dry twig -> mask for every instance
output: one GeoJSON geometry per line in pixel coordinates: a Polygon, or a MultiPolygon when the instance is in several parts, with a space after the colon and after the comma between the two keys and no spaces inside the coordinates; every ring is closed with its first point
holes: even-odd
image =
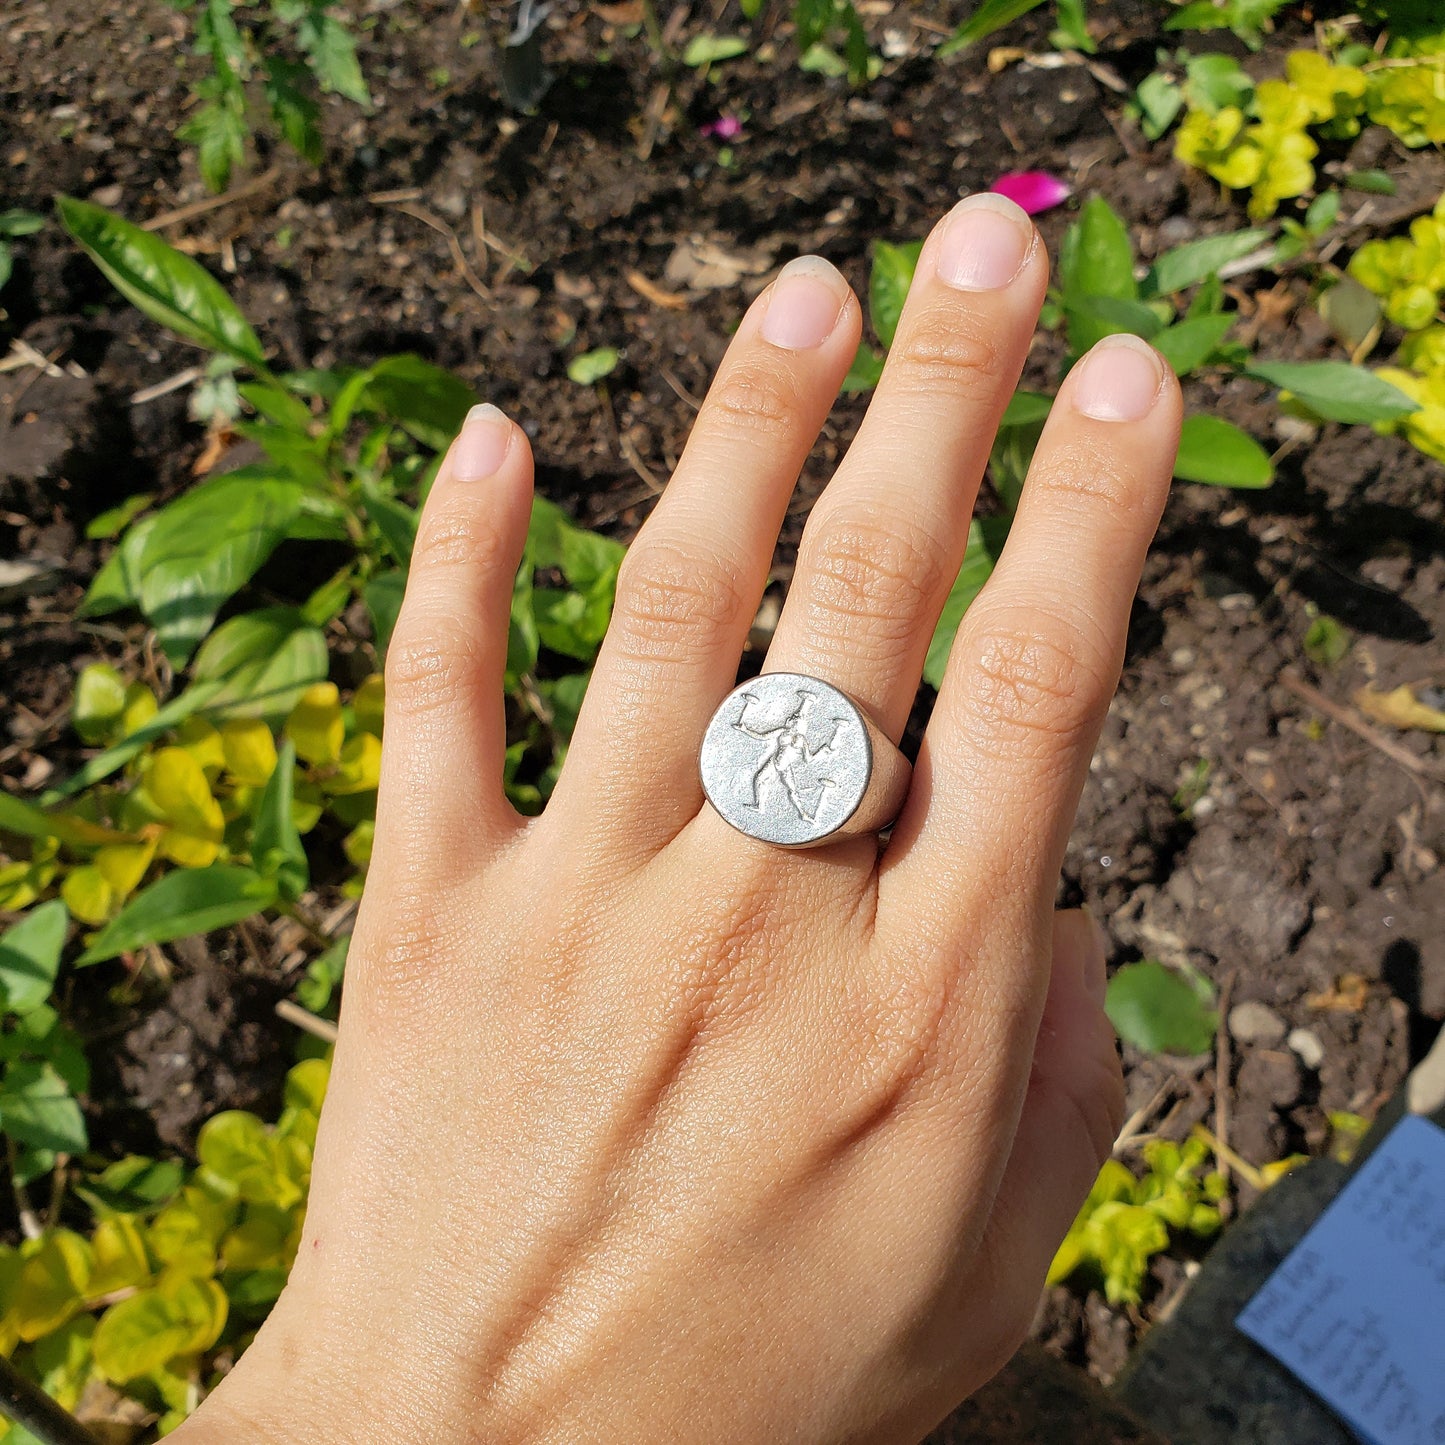
{"type": "Polygon", "coordinates": [[[1373,727],[1355,712],[1329,698],[1288,670],[1279,673],[1279,680],[1288,689],[1331,719],[1340,723],[1403,768],[1417,776],[1436,782],[1445,782],[1445,769],[1420,758],[1373,727]]]}

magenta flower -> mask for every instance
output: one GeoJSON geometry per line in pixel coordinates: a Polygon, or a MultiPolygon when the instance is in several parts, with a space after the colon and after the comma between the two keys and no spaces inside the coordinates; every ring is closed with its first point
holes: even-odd
{"type": "Polygon", "coordinates": [[[1070,196],[1072,190],[1066,183],[1054,176],[1042,171],[1004,173],[989,189],[1014,201],[1029,215],[1037,214],[1059,204],[1070,196]]]}
{"type": "Polygon", "coordinates": [[[741,137],[743,130],[742,120],[735,116],[725,113],[700,128],[700,134],[704,137],[712,137],[724,142],[729,142],[741,137]]]}

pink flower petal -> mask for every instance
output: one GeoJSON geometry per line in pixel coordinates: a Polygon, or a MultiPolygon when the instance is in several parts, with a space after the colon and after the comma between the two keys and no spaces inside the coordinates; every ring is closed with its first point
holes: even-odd
{"type": "Polygon", "coordinates": [[[722,114],[700,128],[700,134],[705,137],[712,137],[722,141],[736,140],[743,133],[743,123],[737,116],[722,114]]]}
{"type": "Polygon", "coordinates": [[[990,189],[1016,202],[1026,213],[1033,215],[1054,207],[1069,197],[1071,193],[1070,187],[1057,177],[1042,171],[1007,173],[1000,175],[990,189]]]}

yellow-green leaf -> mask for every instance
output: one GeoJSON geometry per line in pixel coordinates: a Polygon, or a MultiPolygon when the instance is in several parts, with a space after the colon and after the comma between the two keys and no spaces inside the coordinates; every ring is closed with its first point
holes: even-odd
{"type": "Polygon", "coordinates": [[[267,723],[255,718],[238,718],[225,723],[220,734],[226,769],[237,782],[254,787],[264,787],[276,767],[277,753],[274,737],[267,723]]]}
{"type": "Polygon", "coordinates": [[[307,688],[293,709],[285,725],[285,735],[295,743],[298,756],[311,765],[321,767],[333,766],[339,761],[344,740],[345,730],[338,690],[332,682],[319,682],[307,688]]]}
{"type": "Polygon", "coordinates": [[[91,1273],[91,1249],[85,1238],[69,1230],[57,1230],[38,1243],[23,1264],[6,1315],[21,1340],[34,1341],[58,1328],[82,1308],[91,1273]]]}
{"type": "Polygon", "coordinates": [[[112,1383],[122,1384],[158,1369],[179,1355],[199,1353],[214,1344],[225,1325],[228,1307],[225,1292],[215,1281],[174,1276],[115,1304],[101,1317],[92,1342],[96,1366],[112,1383]]]}
{"type": "Polygon", "coordinates": [[[98,867],[91,865],[82,865],[71,870],[62,881],[60,892],[64,904],[75,917],[85,923],[98,926],[106,922],[114,912],[117,902],[113,889],[98,867]]]}
{"type": "Polygon", "coordinates": [[[120,1290],[145,1284],[151,1278],[151,1269],[141,1228],[133,1216],[117,1214],[100,1222],[91,1238],[93,1265],[87,1292],[92,1299],[120,1290]]]}
{"type": "Polygon", "coordinates": [[[117,731],[125,703],[126,683],[121,674],[107,663],[95,663],[84,668],[78,675],[72,707],[72,725],[83,742],[92,745],[102,745],[117,731]]]}

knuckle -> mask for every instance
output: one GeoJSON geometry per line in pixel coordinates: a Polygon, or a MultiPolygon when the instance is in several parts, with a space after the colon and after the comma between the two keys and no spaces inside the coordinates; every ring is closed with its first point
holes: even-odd
{"type": "Polygon", "coordinates": [[[451,619],[441,622],[432,616],[402,618],[388,647],[384,670],[387,707],[403,714],[418,715],[447,710],[466,699],[481,670],[478,639],[451,619]]]}
{"type": "Polygon", "coordinates": [[[1140,514],[1146,498],[1137,478],[1119,466],[1119,458],[1107,448],[1090,441],[1071,439],[1050,450],[1046,466],[1038,475],[1038,486],[1049,494],[1050,499],[1076,500],[1094,512],[1101,511],[1121,519],[1140,514]]]}
{"type": "Polygon", "coordinates": [[[1001,376],[1003,351],[1000,331],[982,314],[945,304],[935,304],[900,331],[887,363],[895,387],[935,395],[939,393],[977,395],[995,386],[1001,376]]]}
{"type": "Polygon", "coordinates": [[[511,572],[507,541],[497,527],[495,515],[490,509],[477,506],[473,497],[467,497],[465,505],[449,505],[424,519],[418,533],[412,560],[413,569],[444,569],[467,568],[487,573],[501,567],[511,572]]]}
{"type": "Polygon", "coordinates": [[[858,644],[857,629],[849,625],[862,619],[868,624],[870,643],[892,649],[915,639],[919,617],[929,612],[948,583],[941,544],[925,529],[895,516],[886,519],[871,509],[852,508],[816,518],[805,565],[809,633],[826,641],[845,640],[852,646],[858,644]],[[847,632],[846,640],[834,635],[847,632]]]}
{"type": "Polygon", "coordinates": [[[775,442],[790,433],[802,409],[798,382],[788,371],[762,358],[740,357],[719,375],[707,397],[706,418],[709,423],[734,435],[741,434],[766,442],[775,442]]]}
{"type": "Polygon", "coordinates": [[[742,573],[736,562],[693,546],[683,547],[670,540],[640,540],[628,552],[619,571],[612,629],[625,656],[666,657],[692,655],[714,635],[739,623],[746,609],[742,573]]]}
{"type": "Polygon", "coordinates": [[[1030,622],[988,619],[968,633],[962,662],[967,683],[967,699],[983,738],[1002,751],[1032,746],[1069,747],[1087,737],[1112,696],[1114,670],[1099,648],[1088,645],[1074,620],[1052,625],[1035,615],[1030,622]]]}

